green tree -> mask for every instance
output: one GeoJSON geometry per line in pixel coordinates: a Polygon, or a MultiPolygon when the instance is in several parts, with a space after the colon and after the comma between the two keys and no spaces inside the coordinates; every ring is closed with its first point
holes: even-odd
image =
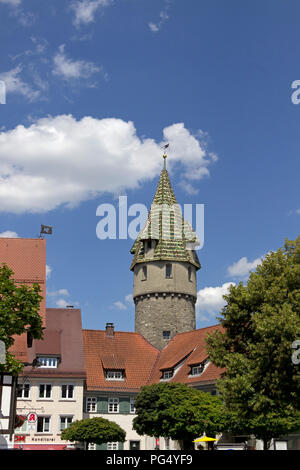
{"type": "Polygon", "coordinates": [[[219,432],[223,430],[224,422],[224,416],[222,403],[218,396],[212,396],[208,393],[197,390],[180,383],[159,383],[148,386],[143,386],[135,401],[136,416],[133,421],[133,428],[141,435],[145,434],[156,437],[164,436],[176,440],[183,441],[183,447],[185,450],[193,448],[193,440],[205,433],[210,437],[214,437],[219,432]]]}
{"type": "Polygon", "coordinates": [[[252,434],[263,440],[265,449],[269,448],[271,439],[300,429],[300,367],[292,361],[292,343],[300,337],[300,236],[294,241],[286,240],[284,247],[268,254],[262,262],[250,276],[246,285],[241,284],[231,287],[228,295],[224,296],[227,304],[222,311],[222,316],[219,320],[224,330],[215,332],[207,337],[207,350],[210,358],[217,367],[225,367],[226,371],[219,382],[218,387],[230,416],[230,425],[232,431],[252,434]]]}
{"type": "Polygon", "coordinates": [[[109,442],[124,442],[126,437],[126,432],[116,423],[100,417],[95,417],[72,422],[69,427],[63,430],[61,434],[61,439],[73,442],[81,442],[85,444],[94,443],[100,445],[109,442]]]}
{"type": "Polygon", "coordinates": [[[33,339],[42,339],[42,319],[39,314],[40,304],[42,298],[40,294],[40,287],[37,283],[30,287],[23,285],[17,286],[12,277],[14,273],[7,265],[3,264],[0,268],[0,341],[4,342],[6,349],[6,364],[0,364],[0,371],[19,373],[23,368],[23,364],[14,357],[8,350],[14,343],[14,336],[27,332],[33,339]]]}

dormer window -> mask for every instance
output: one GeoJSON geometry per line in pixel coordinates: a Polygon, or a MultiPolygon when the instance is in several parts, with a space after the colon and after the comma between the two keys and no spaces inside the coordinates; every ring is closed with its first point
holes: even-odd
{"type": "Polygon", "coordinates": [[[173,369],[169,369],[171,370],[167,370],[163,372],[163,376],[162,379],[164,380],[168,380],[172,378],[174,373],[173,369]]]}
{"type": "Polygon", "coordinates": [[[38,367],[41,368],[57,368],[58,366],[58,358],[56,357],[49,357],[43,356],[45,357],[38,357],[39,364],[38,367]]]}
{"type": "Polygon", "coordinates": [[[117,381],[124,380],[125,378],[125,376],[124,371],[120,370],[107,370],[105,376],[106,380],[119,380],[117,381]]]}
{"type": "Polygon", "coordinates": [[[207,360],[201,363],[191,366],[191,370],[190,375],[193,376],[197,376],[202,375],[202,374],[209,364],[209,361],[207,360]]]}

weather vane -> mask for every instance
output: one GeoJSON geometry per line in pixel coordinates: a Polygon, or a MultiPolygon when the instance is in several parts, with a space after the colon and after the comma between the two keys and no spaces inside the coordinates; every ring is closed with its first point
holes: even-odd
{"type": "MultiPolygon", "coordinates": [[[[164,152],[163,156],[164,160],[164,169],[166,169],[166,161],[167,155],[165,151],[164,152]]],[[[161,147],[162,148],[165,150],[169,147],[169,143],[167,143],[167,144],[161,147]]]]}

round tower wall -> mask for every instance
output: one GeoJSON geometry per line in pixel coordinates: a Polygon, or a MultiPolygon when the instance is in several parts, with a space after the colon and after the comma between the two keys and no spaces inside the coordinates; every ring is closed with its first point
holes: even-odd
{"type": "Polygon", "coordinates": [[[135,298],[142,295],[161,293],[173,293],[186,294],[190,296],[197,297],[196,269],[193,265],[184,262],[164,261],[147,261],[149,262],[136,264],[134,268],[134,282],[133,297],[135,298]],[[167,264],[171,265],[171,273],[170,277],[166,277],[167,264]],[[145,267],[147,271],[145,278],[145,267]]]}
{"type": "Polygon", "coordinates": [[[194,330],[196,328],[195,313],[195,300],[192,296],[177,294],[156,294],[143,296],[135,298],[135,331],[145,337],[149,342],[160,350],[178,333],[194,330]],[[169,336],[165,337],[165,332],[169,332],[169,336]]]}

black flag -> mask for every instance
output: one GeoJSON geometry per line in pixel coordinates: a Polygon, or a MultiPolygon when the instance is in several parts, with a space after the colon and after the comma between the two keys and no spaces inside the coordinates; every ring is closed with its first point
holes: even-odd
{"type": "Polygon", "coordinates": [[[41,234],[52,234],[52,228],[51,226],[41,225],[41,234]]]}

